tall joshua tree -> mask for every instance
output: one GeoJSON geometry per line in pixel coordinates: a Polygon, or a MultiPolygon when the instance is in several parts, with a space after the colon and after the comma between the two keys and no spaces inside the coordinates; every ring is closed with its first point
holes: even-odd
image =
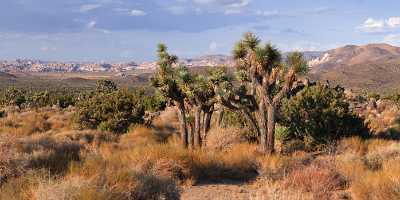
{"type": "Polygon", "coordinates": [[[192,147],[201,147],[203,141],[207,136],[208,131],[210,128],[211,118],[214,111],[214,104],[217,102],[215,97],[214,86],[214,82],[209,78],[205,76],[197,74],[192,74],[186,67],[180,66],[177,70],[179,77],[178,82],[182,90],[185,94],[185,99],[186,103],[191,110],[193,114],[194,122],[193,130],[194,131],[190,132],[194,134],[189,137],[193,139],[192,147]]]}
{"type": "Polygon", "coordinates": [[[184,66],[177,65],[177,57],[168,53],[166,45],[160,44],[158,47],[158,54],[159,60],[158,62],[159,68],[152,80],[152,85],[156,87],[170,102],[177,106],[179,115],[181,138],[185,147],[188,147],[190,142],[192,147],[202,147],[202,142],[205,139],[210,128],[211,118],[214,111],[214,104],[217,102],[215,97],[214,86],[214,81],[207,77],[197,74],[193,74],[184,66]],[[189,122],[188,113],[190,110],[193,115],[194,126],[190,126],[192,129],[189,134],[188,125],[193,125],[189,122]]]}
{"type": "Polygon", "coordinates": [[[158,63],[159,67],[157,71],[152,79],[152,85],[158,89],[164,97],[166,97],[169,102],[177,106],[179,119],[181,139],[183,147],[188,147],[188,132],[186,114],[185,101],[186,95],[182,90],[178,83],[178,76],[172,65],[175,65],[178,59],[176,55],[170,55],[167,51],[167,47],[163,44],[158,44],[158,63]]]}
{"type": "MultiPolygon", "coordinates": [[[[274,148],[275,134],[276,116],[277,108],[281,102],[281,100],[295,88],[296,72],[291,66],[284,66],[281,61],[281,54],[272,44],[261,45],[261,40],[252,33],[246,33],[243,38],[235,46],[233,52],[233,56],[237,64],[237,74],[241,83],[238,89],[223,96],[222,100],[222,104],[229,108],[240,110],[246,118],[253,129],[258,130],[261,150],[266,153],[274,153],[274,148]]],[[[293,59],[296,63],[302,59],[297,60],[293,59]]]]}

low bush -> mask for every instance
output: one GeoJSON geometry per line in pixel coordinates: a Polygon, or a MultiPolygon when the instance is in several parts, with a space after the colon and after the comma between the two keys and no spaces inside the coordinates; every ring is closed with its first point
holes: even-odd
{"type": "Polygon", "coordinates": [[[344,89],[339,87],[332,88],[318,84],[315,86],[311,86],[306,88],[290,99],[284,102],[281,110],[282,124],[288,128],[287,135],[282,137],[286,140],[290,140],[297,139],[303,141],[305,146],[309,150],[314,150],[336,141],[343,137],[353,135],[365,133],[363,122],[351,111],[345,98],[344,89]]]}
{"type": "Polygon", "coordinates": [[[101,92],[97,92],[91,96],[80,101],[77,105],[77,109],[75,119],[75,121],[79,124],[80,128],[97,129],[118,133],[125,133],[132,124],[139,124],[143,122],[144,110],[140,97],[130,92],[126,88],[113,91],[108,90],[101,92]]]}

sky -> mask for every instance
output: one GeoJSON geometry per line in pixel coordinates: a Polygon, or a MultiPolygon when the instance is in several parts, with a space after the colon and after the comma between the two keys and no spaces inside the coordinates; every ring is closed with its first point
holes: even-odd
{"type": "Polygon", "coordinates": [[[171,53],[187,58],[211,54],[230,54],[233,44],[240,39],[243,33],[250,31],[258,35],[263,41],[272,43],[282,51],[318,51],[331,49],[349,44],[386,43],[400,46],[400,0],[394,0],[202,0],[0,0],[0,59],[8,59],[25,58],[58,61],[149,61],[155,59],[156,45],[161,42],[167,44],[171,53]]]}

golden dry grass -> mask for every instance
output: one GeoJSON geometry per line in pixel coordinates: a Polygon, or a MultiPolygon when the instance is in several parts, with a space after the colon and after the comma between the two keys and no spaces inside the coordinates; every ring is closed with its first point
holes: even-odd
{"type": "MultiPolygon", "coordinates": [[[[399,199],[400,183],[400,142],[380,139],[365,140],[355,137],[342,140],[335,151],[323,154],[316,154],[300,151],[296,151],[283,155],[278,154],[267,156],[257,153],[257,144],[249,144],[242,140],[238,133],[242,130],[235,128],[212,128],[207,143],[207,147],[201,150],[186,150],[179,145],[176,134],[161,120],[150,128],[142,126],[132,127],[128,133],[120,136],[94,130],[77,130],[68,122],[71,112],[51,110],[15,112],[0,120],[0,199],[36,200],[41,199],[107,199],[180,199],[180,185],[194,185],[215,180],[233,179],[252,183],[259,189],[261,197],[276,199],[342,199],[346,198],[374,200],[399,199]]],[[[172,112],[159,119],[176,120],[172,112]]]]}

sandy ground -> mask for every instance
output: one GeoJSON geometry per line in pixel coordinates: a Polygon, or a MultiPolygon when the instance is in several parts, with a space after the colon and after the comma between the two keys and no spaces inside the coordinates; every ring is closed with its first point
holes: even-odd
{"type": "Polygon", "coordinates": [[[205,183],[193,186],[184,187],[181,196],[181,200],[260,200],[257,197],[257,190],[250,185],[245,183],[230,181],[223,181],[225,182],[213,183],[205,183]]]}

